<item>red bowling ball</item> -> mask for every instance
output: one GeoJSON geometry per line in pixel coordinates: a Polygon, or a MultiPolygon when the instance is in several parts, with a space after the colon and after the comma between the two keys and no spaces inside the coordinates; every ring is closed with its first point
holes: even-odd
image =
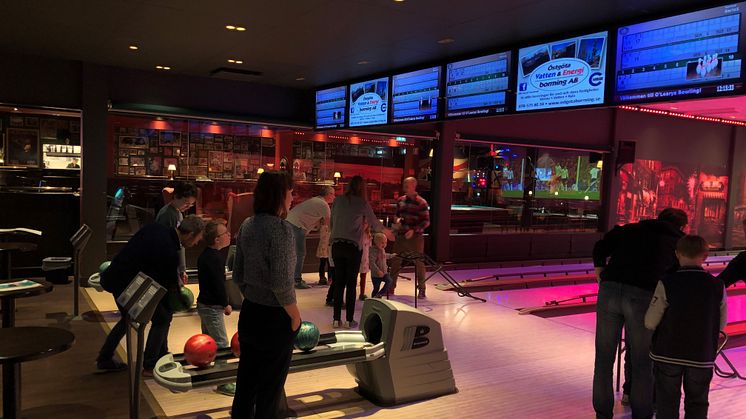
{"type": "Polygon", "coordinates": [[[214,361],[217,351],[217,345],[214,339],[208,335],[204,334],[197,334],[187,340],[184,347],[184,356],[186,361],[190,364],[197,367],[203,367],[207,366],[214,361]]]}
{"type": "Polygon", "coordinates": [[[240,357],[240,344],[238,338],[238,332],[236,332],[233,336],[231,340],[231,349],[233,353],[236,357],[240,357]]]}

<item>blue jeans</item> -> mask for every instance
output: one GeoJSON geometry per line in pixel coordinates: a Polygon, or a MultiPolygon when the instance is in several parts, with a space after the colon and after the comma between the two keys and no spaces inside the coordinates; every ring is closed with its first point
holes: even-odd
{"type": "Polygon", "coordinates": [[[381,296],[386,295],[388,289],[391,282],[391,277],[389,273],[385,273],[383,277],[372,277],[373,289],[371,296],[375,298],[381,295],[381,296]],[[383,283],[383,288],[379,290],[381,283],[383,283]]]}
{"type": "Polygon", "coordinates": [[[293,230],[295,239],[296,261],[294,273],[294,278],[296,282],[300,282],[302,279],[302,270],[306,252],[306,238],[305,231],[301,228],[293,225],[293,230]]]}
{"type": "Polygon", "coordinates": [[[682,381],[685,393],[684,402],[686,419],[706,419],[709,405],[708,396],[710,384],[713,374],[713,368],[699,368],[659,362],[655,362],[655,385],[657,401],[657,410],[656,417],[660,419],[679,418],[682,381]]]}
{"type": "Polygon", "coordinates": [[[614,402],[613,381],[613,368],[617,348],[621,338],[622,327],[624,328],[630,354],[629,366],[631,386],[630,396],[633,418],[652,418],[653,386],[652,360],[648,357],[653,332],[644,327],[644,317],[654,292],[617,282],[605,281],[600,283],[596,308],[595,364],[593,382],[593,405],[598,418],[612,418],[614,402]]]}
{"type": "Polygon", "coordinates": [[[198,303],[197,307],[201,322],[201,329],[202,333],[211,336],[216,342],[218,348],[225,348],[229,347],[228,339],[225,327],[224,316],[224,307],[209,305],[198,303]]]}

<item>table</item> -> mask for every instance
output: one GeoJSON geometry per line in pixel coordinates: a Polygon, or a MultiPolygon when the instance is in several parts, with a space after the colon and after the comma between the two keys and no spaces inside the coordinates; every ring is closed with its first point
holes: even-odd
{"type": "MultiPolygon", "coordinates": [[[[7,328],[15,326],[15,299],[34,296],[44,294],[53,291],[53,285],[45,281],[39,280],[34,280],[32,281],[42,285],[39,287],[22,289],[10,291],[5,291],[0,293],[0,299],[2,310],[2,328],[7,328]]],[[[2,280],[0,284],[11,282],[16,282],[11,280],[2,280]]]]}
{"type": "Polygon", "coordinates": [[[33,251],[37,249],[37,245],[33,243],[23,242],[0,242],[0,251],[6,254],[7,275],[7,279],[12,279],[12,274],[11,270],[12,266],[11,259],[12,252],[19,251],[24,252],[33,251]]]}
{"type": "Polygon", "coordinates": [[[3,419],[14,419],[19,417],[21,412],[21,363],[43,358],[65,351],[71,347],[75,339],[73,333],[63,329],[48,327],[12,327],[0,329],[0,361],[3,371],[3,419]]]}

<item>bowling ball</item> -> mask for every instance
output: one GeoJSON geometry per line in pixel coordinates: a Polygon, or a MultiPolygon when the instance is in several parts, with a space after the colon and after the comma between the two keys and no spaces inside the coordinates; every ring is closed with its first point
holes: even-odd
{"type": "Polygon", "coordinates": [[[186,287],[180,287],[179,291],[170,291],[167,296],[167,300],[166,304],[169,309],[174,312],[184,312],[190,310],[194,302],[194,296],[190,289],[186,287]]]}
{"type": "Polygon", "coordinates": [[[236,332],[233,336],[230,343],[232,352],[236,357],[240,357],[240,344],[238,338],[238,332],[236,332]]]}
{"type": "Polygon", "coordinates": [[[184,348],[184,356],[186,361],[190,364],[199,367],[203,367],[207,366],[214,361],[217,353],[217,345],[214,339],[208,335],[204,334],[198,334],[189,338],[186,342],[184,348]]]}
{"type": "Polygon", "coordinates": [[[101,264],[100,265],[98,270],[99,272],[99,274],[103,274],[104,271],[106,271],[111,263],[111,261],[106,261],[101,264]]]}
{"type": "Polygon", "coordinates": [[[318,327],[314,323],[307,321],[303,321],[297,334],[294,340],[294,347],[303,351],[310,351],[318,345],[320,334],[318,327]]]}

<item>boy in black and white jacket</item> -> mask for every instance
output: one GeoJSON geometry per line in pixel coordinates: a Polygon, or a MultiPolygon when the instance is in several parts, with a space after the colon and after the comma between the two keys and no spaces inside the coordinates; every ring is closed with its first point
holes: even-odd
{"type": "Polygon", "coordinates": [[[702,237],[689,235],[678,240],[676,254],[681,267],[677,272],[665,276],[658,284],[645,317],[645,327],[655,331],[649,356],[654,360],[657,419],[679,418],[682,378],[685,391],[685,410],[687,418],[707,418],[709,387],[713,372],[713,367],[717,352],[719,333],[727,325],[727,298],[722,281],[708,273],[701,267],[707,256],[707,243],[702,237]]]}

